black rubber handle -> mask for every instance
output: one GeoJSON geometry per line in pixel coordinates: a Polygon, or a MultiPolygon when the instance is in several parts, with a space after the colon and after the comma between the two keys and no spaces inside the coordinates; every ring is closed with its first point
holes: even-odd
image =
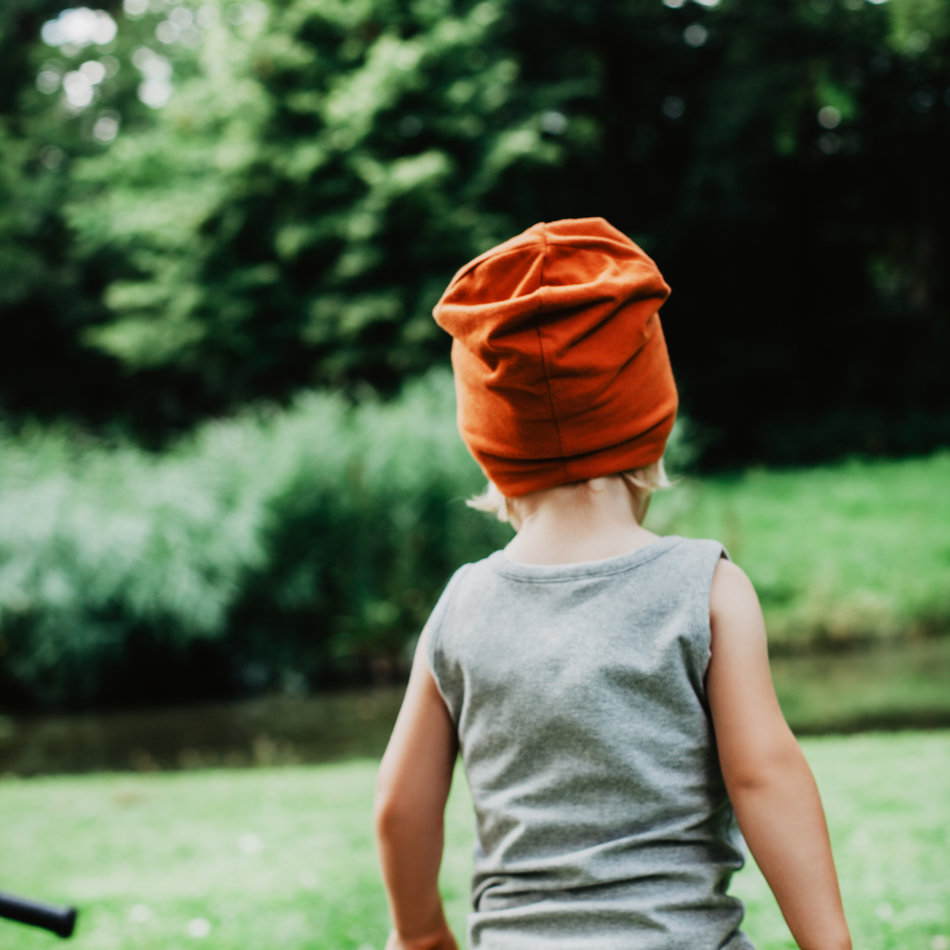
{"type": "Polygon", "coordinates": [[[78,911],[72,907],[60,907],[0,892],[0,917],[48,930],[63,938],[68,938],[73,934],[78,911]]]}

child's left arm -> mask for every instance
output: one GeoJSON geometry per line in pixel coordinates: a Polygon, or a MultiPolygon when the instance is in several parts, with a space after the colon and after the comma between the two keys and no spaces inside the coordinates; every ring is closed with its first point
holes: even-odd
{"type": "Polygon", "coordinates": [[[374,812],[377,846],[393,924],[386,950],[457,950],[457,944],[447,924],[438,887],[438,874],[442,856],[444,811],[451,784],[458,747],[454,724],[430,673],[423,645],[420,641],[403,704],[379,770],[374,812]]]}
{"type": "Polygon", "coordinates": [[[765,626],[757,596],[747,576],[732,562],[721,560],[714,576],[710,601],[711,655],[707,677],[707,689],[723,776],[740,827],[751,852],[775,896],[798,946],[804,950],[851,950],[852,944],[842,905],[822,804],[810,767],[783,716],[773,686],[769,667],[765,626]]]}

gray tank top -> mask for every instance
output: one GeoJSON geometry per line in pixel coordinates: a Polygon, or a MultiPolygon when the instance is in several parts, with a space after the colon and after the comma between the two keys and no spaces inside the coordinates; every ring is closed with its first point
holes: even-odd
{"type": "Polygon", "coordinates": [[[501,552],[461,568],[451,580],[427,624],[428,659],[435,680],[456,725],[477,821],[469,947],[493,950],[755,950],[740,928],[742,903],[726,894],[730,876],[744,861],[719,766],[705,695],[704,676],[710,654],[709,601],[712,574],[724,551],[719,543],[669,536],[627,554],[602,561],[550,566],[514,564],[501,552]]]}

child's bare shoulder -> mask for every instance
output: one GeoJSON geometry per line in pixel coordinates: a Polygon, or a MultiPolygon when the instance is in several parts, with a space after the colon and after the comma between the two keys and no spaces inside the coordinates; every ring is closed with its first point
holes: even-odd
{"type": "Polygon", "coordinates": [[[745,571],[733,561],[725,556],[718,561],[713,577],[712,588],[712,596],[727,594],[744,593],[756,597],[754,586],[745,571]]]}
{"type": "Polygon", "coordinates": [[[751,626],[757,633],[762,624],[759,600],[752,582],[744,570],[728,558],[721,558],[714,573],[710,593],[710,619],[715,634],[717,628],[734,629],[737,625],[746,628],[751,626]]]}

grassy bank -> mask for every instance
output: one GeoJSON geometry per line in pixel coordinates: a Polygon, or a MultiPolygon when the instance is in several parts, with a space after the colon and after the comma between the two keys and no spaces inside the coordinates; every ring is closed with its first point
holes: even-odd
{"type": "MultiPolygon", "coordinates": [[[[0,781],[0,807],[5,815],[3,888],[58,901],[73,900],[81,906],[80,926],[71,945],[80,950],[163,950],[196,946],[214,950],[280,947],[284,950],[365,950],[382,947],[386,929],[385,904],[377,876],[369,818],[376,763],[358,761],[334,766],[124,776],[112,775],[0,781]]],[[[944,888],[950,876],[950,731],[810,739],[803,742],[822,789],[856,946],[866,950],[945,950],[950,944],[950,911],[944,888]]],[[[472,825],[461,775],[450,803],[443,880],[450,916],[461,933],[466,911],[472,825]]],[[[753,866],[738,875],[733,890],[748,902],[747,929],[761,950],[785,950],[793,946],[767,888],[753,866]]],[[[0,945],[32,950],[48,947],[53,937],[0,921],[0,945]]]]}
{"type": "Polygon", "coordinates": [[[755,583],[766,614],[773,647],[790,649],[840,645],[867,639],[900,640],[950,632],[950,490],[950,451],[926,458],[895,461],[861,461],[790,471],[757,470],[699,480],[687,478],[670,491],[656,496],[650,515],[656,530],[721,539],[755,583]]]}

